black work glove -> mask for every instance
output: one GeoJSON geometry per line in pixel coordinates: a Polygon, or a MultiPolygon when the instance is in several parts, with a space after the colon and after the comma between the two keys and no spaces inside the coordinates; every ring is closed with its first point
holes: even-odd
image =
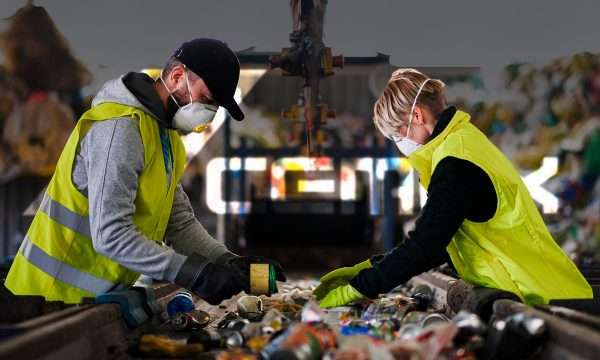
{"type": "Polygon", "coordinates": [[[241,276],[249,279],[250,269],[250,264],[270,264],[274,267],[276,275],[276,280],[283,282],[287,280],[282,267],[279,263],[271,259],[261,256],[240,256],[229,252],[217,258],[216,263],[225,265],[237,270],[241,276]]]}
{"type": "Polygon", "coordinates": [[[192,254],[184,263],[175,279],[175,283],[188,289],[212,305],[217,305],[226,299],[228,299],[242,291],[245,290],[247,281],[242,277],[235,270],[228,266],[220,264],[212,263],[206,258],[197,254],[192,254]]]}

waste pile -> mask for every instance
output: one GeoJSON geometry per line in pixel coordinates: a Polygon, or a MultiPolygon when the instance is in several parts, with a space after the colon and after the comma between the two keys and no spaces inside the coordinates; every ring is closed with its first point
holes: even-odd
{"type": "Polygon", "coordinates": [[[219,319],[210,319],[209,314],[195,309],[191,298],[180,292],[167,306],[165,329],[142,335],[133,355],[141,357],[170,357],[226,359],[350,359],[527,359],[539,352],[547,336],[545,320],[520,312],[504,319],[491,319],[486,323],[478,315],[465,311],[452,315],[446,308],[440,309],[433,308],[433,290],[424,285],[387,294],[379,298],[333,309],[321,309],[311,294],[315,283],[311,281],[301,281],[283,285],[280,292],[269,297],[246,295],[237,298],[235,311],[228,312],[219,319]]]}
{"type": "Polygon", "coordinates": [[[0,34],[0,51],[3,55],[4,61],[0,66],[0,184],[4,184],[21,176],[32,176],[49,177],[53,174],[58,158],[67,139],[76,122],[77,117],[87,110],[81,94],[81,87],[91,84],[92,78],[91,72],[73,53],[68,43],[44,7],[33,5],[29,2],[8,19],[6,26],[0,34]]]}

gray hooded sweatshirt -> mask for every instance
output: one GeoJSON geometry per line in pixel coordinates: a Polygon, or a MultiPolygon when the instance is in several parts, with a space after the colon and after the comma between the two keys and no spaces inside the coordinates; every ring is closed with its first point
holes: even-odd
{"type": "MultiPolygon", "coordinates": [[[[172,209],[165,236],[165,246],[149,239],[139,231],[133,221],[135,210],[135,200],[138,184],[138,177],[143,170],[144,158],[144,150],[137,122],[129,118],[117,118],[94,123],[80,142],[73,170],[73,181],[78,190],[89,198],[90,223],[93,245],[96,251],[129,269],[157,280],[172,282],[189,255],[196,253],[213,261],[229,251],[224,245],[211,237],[194,215],[190,202],[181,185],[177,185],[172,209]]],[[[121,78],[107,82],[93,100],[92,107],[105,102],[118,103],[138,108],[156,118],[128,89],[124,84],[121,78]]]]}

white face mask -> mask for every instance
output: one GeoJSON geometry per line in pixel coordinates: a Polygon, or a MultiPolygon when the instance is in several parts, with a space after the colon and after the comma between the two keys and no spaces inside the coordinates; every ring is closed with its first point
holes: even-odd
{"type": "Polygon", "coordinates": [[[426,79],[423,83],[418,90],[412,105],[410,114],[406,136],[399,138],[394,138],[394,141],[399,151],[407,157],[411,154],[416,151],[424,145],[409,138],[412,122],[414,111],[417,101],[418,97],[424,86],[430,79],[426,79]]]}
{"type": "Polygon", "coordinates": [[[187,88],[190,98],[190,102],[184,106],[180,106],[173,94],[164,81],[161,72],[160,79],[172,98],[179,108],[173,117],[173,126],[187,134],[187,133],[194,132],[199,133],[205,130],[213,120],[219,107],[212,105],[204,104],[192,101],[191,91],[186,70],[185,72],[185,76],[187,88]]]}
{"type": "Polygon", "coordinates": [[[407,157],[414,152],[421,148],[423,145],[407,137],[406,137],[399,139],[395,140],[395,143],[398,149],[401,153],[407,157]]]}

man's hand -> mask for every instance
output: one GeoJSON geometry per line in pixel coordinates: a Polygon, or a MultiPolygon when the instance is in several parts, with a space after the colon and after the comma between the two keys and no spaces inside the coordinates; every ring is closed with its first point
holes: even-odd
{"type": "Polygon", "coordinates": [[[226,299],[228,299],[242,291],[246,288],[245,280],[228,267],[212,263],[208,263],[190,290],[206,301],[213,305],[217,305],[226,299]]]}
{"type": "Polygon", "coordinates": [[[270,264],[274,267],[276,275],[276,280],[283,282],[287,281],[283,269],[279,263],[271,259],[261,256],[240,256],[230,253],[229,253],[222,256],[216,260],[217,264],[222,264],[230,267],[236,270],[245,277],[249,279],[250,269],[250,264],[270,264]]]}
{"type": "Polygon", "coordinates": [[[206,258],[197,254],[191,254],[181,268],[175,279],[175,283],[188,289],[196,294],[204,300],[213,305],[217,305],[222,301],[231,297],[246,289],[247,279],[240,275],[238,271],[228,266],[212,263],[206,258]]]}
{"type": "Polygon", "coordinates": [[[320,307],[325,308],[331,308],[346,305],[354,301],[360,300],[366,297],[353,287],[348,284],[347,285],[343,285],[336,288],[327,293],[324,297],[319,303],[320,307]]]}
{"type": "Polygon", "coordinates": [[[328,273],[321,277],[319,285],[313,292],[317,300],[321,300],[332,290],[344,285],[347,285],[349,280],[355,276],[364,269],[371,268],[372,266],[370,259],[369,259],[350,267],[345,267],[339,268],[328,273]]]}

